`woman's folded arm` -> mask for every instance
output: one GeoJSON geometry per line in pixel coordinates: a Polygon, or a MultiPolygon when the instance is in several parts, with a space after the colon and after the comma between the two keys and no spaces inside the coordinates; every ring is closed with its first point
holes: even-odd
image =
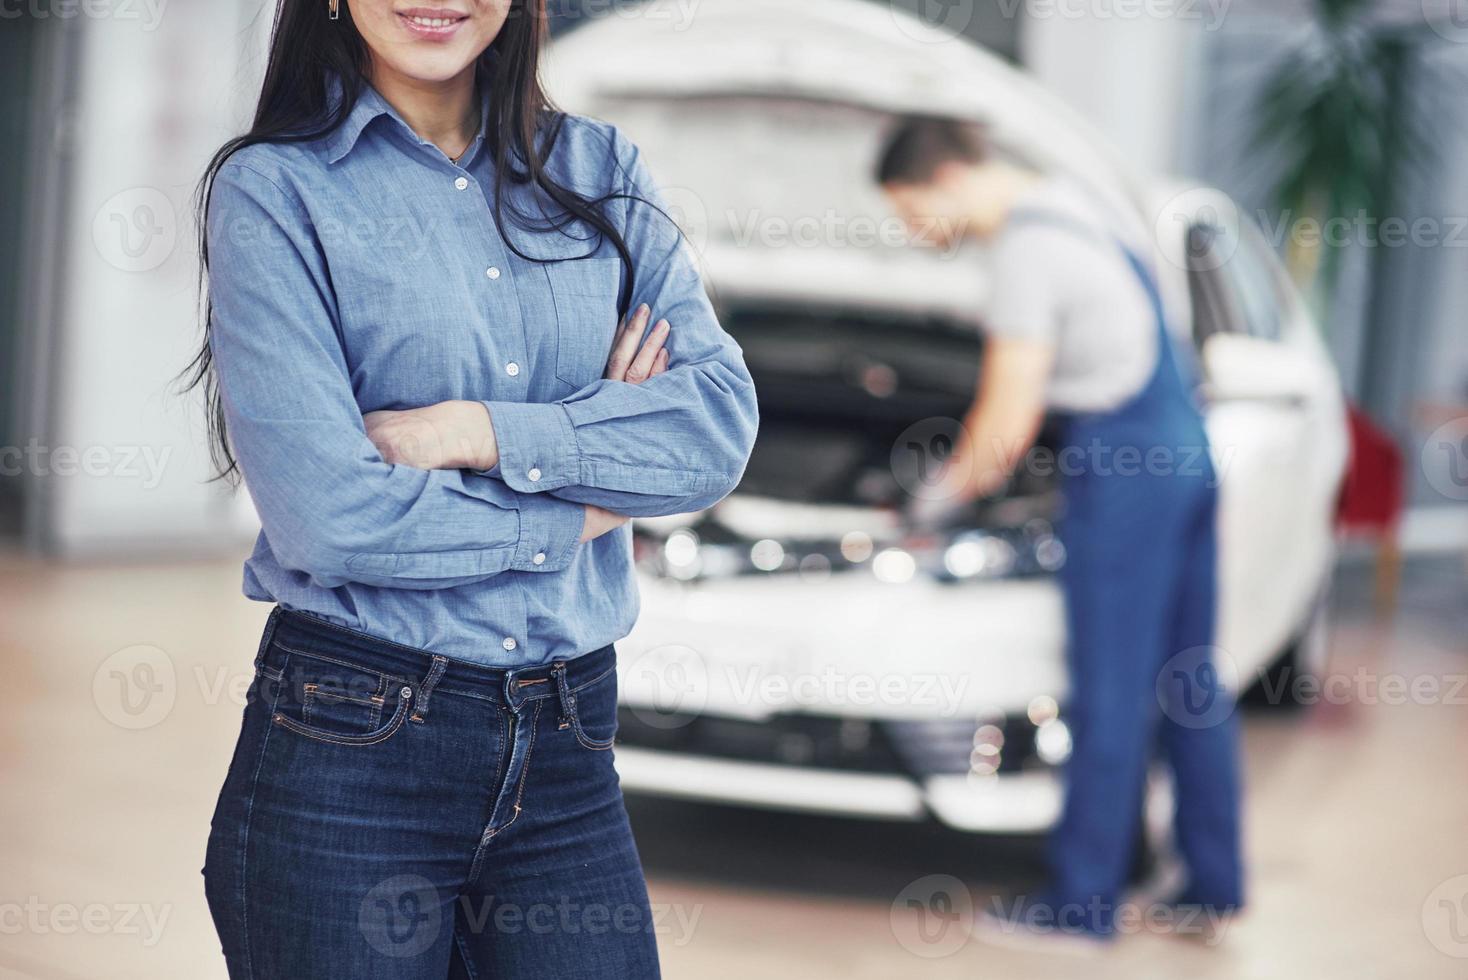
{"type": "Polygon", "coordinates": [[[666,344],[670,363],[668,371],[637,384],[602,379],[558,402],[547,404],[487,402],[498,443],[500,477],[516,491],[595,505],[635,517],[676,513],[705,508],[729,493],[740,482],[759,424],[754,387],[737,343],[721,329],[690,253],[675,225],[656,206],[662,202],[634,146],[617,136],[617,156],[626,175],[627,219],[623,234],[635,262],[636,294],[632,306],[646,302],[654,316],[672,324],[666,344]]]}
{"type": "Polygon", "coordinates": [[[566,568],[577,548],[586,513],[581,504],[544,495],[518,493],[500,480],[460,470],[426,470],[386,463],[368,437],[353,393],[333,311],[335,307],[323,256],[301,203],[274,181],[239,163],[222,168],[211,193],[208,221],[211,315],[211,339],[230,441],[277,561],[329,587],[351,581],[386,587],[430,589],[468,583],[509,571],[548,572],[566,568]]]}

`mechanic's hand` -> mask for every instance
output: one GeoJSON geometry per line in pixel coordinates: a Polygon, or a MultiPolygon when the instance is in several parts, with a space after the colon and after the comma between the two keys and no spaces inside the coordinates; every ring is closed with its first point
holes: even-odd
{"type": "Polygon", "coordinates": [[[904,518],[912,530],[929,531],[941,530],[952,525],[958,517],[968,511],[973,502],[974,497],[959,495],[932,498],[924,497],[915,497],[910,500],[904,511],[904,518]]]}
{"type": "Polygon", "coordinates": [[[498,445],[486,406],[479,402],[461,400],[444,402],[411,410],[370,412],[363,416],[368,437],[388,463],[423,469],[489,469],[498,462],[498,445]]]}
{"type": "Polygon", "coordinates": [[[669,362],[668,352],[664,346],[672,328],[666,319],[660,319],[643,341],[651,313],[648,304],[640,304],[620,326],[614,339],[605,375],[606,379],[638,384],[667,371],[669,362]]]}
{"type": "Polygon", "coordinates": [[[628,517],[610,512],[594,505],[586,505],[584,526],[580,536],[580,542],[586,542],[592,540],[620,527],[628,522],[628,517]]]}
{"type": "Polygon", "coordinates": [[[982,495],[973,478],[973,466],[967,453],[957,452],[944,463],[936,481],[924,483],[921,494],[914,494],[908,501],[903,515],[912,530],[925,531],[943,530],[951,526],[970,511],[974,504],[982,495]]]}

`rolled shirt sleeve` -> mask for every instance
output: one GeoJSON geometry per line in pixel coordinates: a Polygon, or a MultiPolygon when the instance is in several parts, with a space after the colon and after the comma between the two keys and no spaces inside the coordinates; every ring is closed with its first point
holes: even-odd
{"type": "Polygon", "coordinates": [[[1077,238],[1075,233],[1041,224],[1023,224],[1004,231],[995,243],[992,254],[992,278],[994,284],[985,315],[986,333],[1008,339],[1052,343],[1057,342],[1068,299],[1066,270],[1080,252],[1080,260],[1092,260],[1094,246],[1077,238]]]}
{"type": "Polygon", "coordinates": [[[523,494],[491,477],[459,470],[424,470],[386,463],[369,439],[350,381],[325,260],[302,202],[272,179],[234,160],[220,170],[211,192],[208,217],[211,341],[230,442],[261,520],[266,540],[281,565],[307,573],[325,588],[351,582],[384,587],[431,589],[466,584],[510,571],[552,572],[564,569],[575,555],[584,521],[582,505],[546,495],[523,494]]]}
{"type": "Polygon", "coordinates": [[[742,476],[758,428],[758,413],[754,387],[738,345],[720,327],[686,242],[670,218],[637,149],[617,134],[614,145],[628,206],[623,235],[634,262],[636,289],[630,308],[646,302],[654,320],[667,318],[672,328],[667,342],[670,370],[639,385],[600,379],[561,401],[540,404],[487,401],[500,450],[499,475],[513,490],[593,504],[634,517],[681,513],[710,506],[733,490],[742,476]]]}

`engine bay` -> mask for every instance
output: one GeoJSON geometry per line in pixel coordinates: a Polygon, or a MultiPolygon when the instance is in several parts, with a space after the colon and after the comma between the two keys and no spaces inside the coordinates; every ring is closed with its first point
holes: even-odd
{"type": "Polygon", "coordinates": [[[740,344],[757,390],[761,417],[759,436],[740,486],[727,501],[701,514],[638,523],[638,556],[662,574],[685,579],[783,570],[819,574],[873,564],[879,576],[907,577],[926,571],[941,579],[1050,573],[1064,560],[1052,528],[1059,506],[1056,479],[1021,466],[1002,493],[975,503],[941,532],[919,532],[906,526],[902,513],[912,496],[934,480],[972,400],[982,354],[981,334],[975,323],[901,313],[761,305],[721,309],[721,322],[740,344]]]}

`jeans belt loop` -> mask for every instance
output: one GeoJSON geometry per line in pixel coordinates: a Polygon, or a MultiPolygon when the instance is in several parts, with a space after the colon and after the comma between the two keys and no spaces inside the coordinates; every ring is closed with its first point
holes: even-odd
{"type": "Polygon", "coordinates": [[[272,608],[263,631],[253,666],[257,672],[264,668],[267,653],[282,614],[282,607],[277,605],[272,608]]]}
{"type": "Polygon", "coordinates": [[[424,723],[430,697],[436,685],[446,670],[447,658],[441,655],[433,655],[431,668],[418,690],[413,712],[409,720],[415,723],[424,723]]]}
{"type": "Polygon", "coordinates": [[[552,673],[555,679],[561,711],[558,727],[560,731],[570,727],[574,711],[574,698],[570,691],[566,675],[566,665],[564,661],[555,661],[552,666],[552,673]]]}

